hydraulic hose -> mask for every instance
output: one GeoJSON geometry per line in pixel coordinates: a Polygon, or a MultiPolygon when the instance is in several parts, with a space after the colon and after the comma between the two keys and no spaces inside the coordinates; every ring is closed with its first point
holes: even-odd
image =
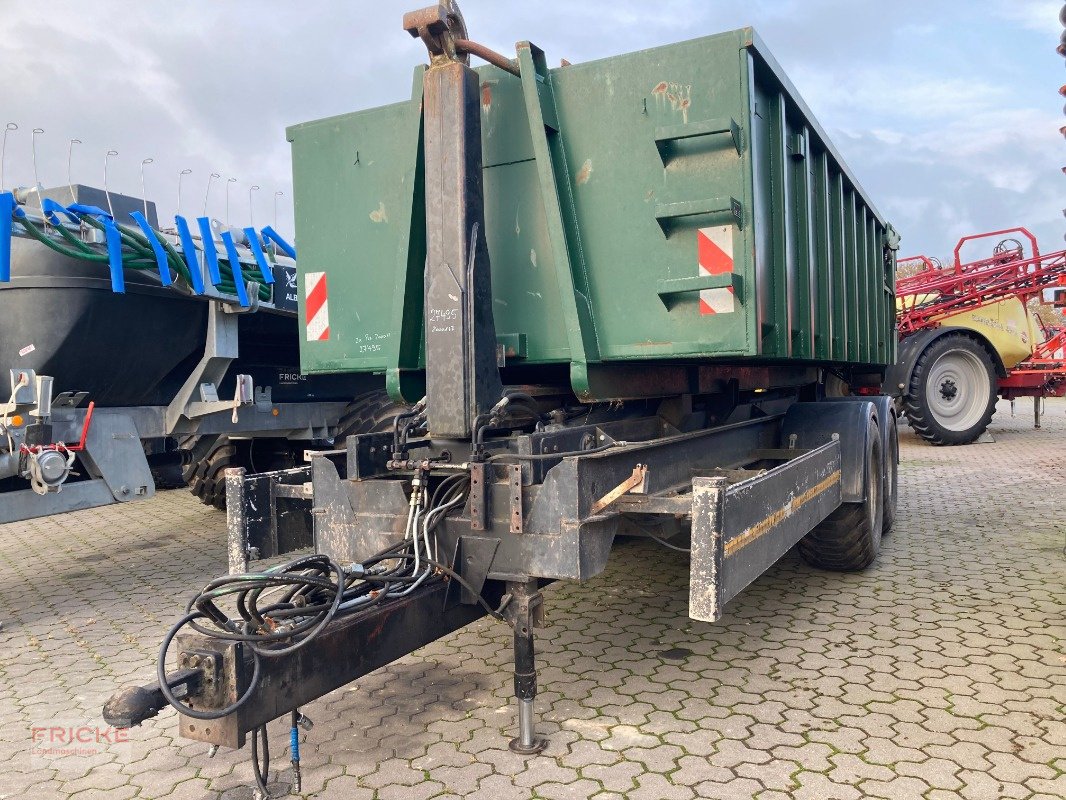
{"type": "MultiPolygon", "coordinates": [[[[103,264],[109,263],[109,254],[100,251],[80,239],[62,225],[54,226],[66,244],[56,240],[35,223],[26,217],[13,217],[15,221],[33,238],[61,255],[71,259],[103,264]]],[[[158,267],[150,242],[139,230],[122,224],[115,224],[125,247],[122,256],[123,268],[144,271],[155,271],[158,267]]],[[[173,245],[160,232],[154,231],[167,254],[167,267],[191,288],[191,277],[185,261],[173,245]]],[[[228,259],[220,258],[222,280],[217,287],[220,292],[231,295],[236,294],[236,286],[233,276],[233,271],[228,259]]],[[[99,230],[104,231],[103,223],[91,216],[78,214],[78,218],[83,222],[99,230]]],[[[258,299],[269,300],[271,293],[270,286],[260,285],[258,289],[258,299]]]]}

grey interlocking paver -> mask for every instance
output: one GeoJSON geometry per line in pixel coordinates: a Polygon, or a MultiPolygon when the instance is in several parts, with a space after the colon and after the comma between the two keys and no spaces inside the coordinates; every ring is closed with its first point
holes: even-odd
{"type": "MultiPolygon", "coordinates": [[[[1052,401],[1042,431],[1031,430],[1029,412],[1012,419],[1003,403],[991,428],[997,442],[961,448],[930,448],[902,427],[901,512],[877,564],[863,575],[814,572],[791,554],[731,603],[721,624],[696,623],[685,618],[686,559],[643,542],[621,542],[605,574],[583,585],[558,583],[545,591],[549,625],[538,634],[540,731],[551,739],[545,755],[526,758],[505,749],[514,728],[508,631],[483,620],[307,707],[316,727],[303,735],[304,797],[354,800],[584,798],[623,800],[707,797],[743,800],[894,798],[900,800],[1041,800],[1066,797],[1066,559],[1061,487],[1066,483],[1066,402],[1052,401]],[[674,646],[692,652],[680,662],[659,657],[674,646]]],[[[153,680],[157,641],[192,591],[224,569],[224,517],[181,492],[164,492],[148,503],[111,507],[0,527],[0,799],[211,798],[250,796],[251,771],[246,752],[207,755],[205,746],[178,738],[172,711],[131,732],[129,743],[100,747],[78,758],[31,755],[31,728],[98,725],[102,702],[119,686],[153,680]]],[[[281,722],[270,726],[274,755],[270,780],[288,781],[287,732],[281,722]]]]}

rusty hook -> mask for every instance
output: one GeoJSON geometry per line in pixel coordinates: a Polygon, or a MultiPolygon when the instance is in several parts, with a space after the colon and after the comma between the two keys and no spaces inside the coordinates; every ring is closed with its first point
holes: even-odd
{"type": "Polygon", "coordinates": [[[443,3],[406,13],[403,19],[403,27],[413,37],[420,37],[425,44],[430,54],[432,62],[456,61],[469,65],[469,55],[456,47],[456,39],[468,39],[465,22],[455,0],[444,0],[443,3]]]}

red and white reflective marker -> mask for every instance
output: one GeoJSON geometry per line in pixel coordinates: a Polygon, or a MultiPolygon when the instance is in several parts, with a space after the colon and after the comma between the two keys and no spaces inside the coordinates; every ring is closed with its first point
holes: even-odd
{"type": "MultiPolygon", "coordinates": [[[[734,269],[733,246],[733,227],[729,225],[697,229],[698,275],[702,276],[732,273],[734,269]]],[[[732,287],[724,288],[701,290],[699,306],[701,314],[729,313],[735,311],[735,299],[732,287]]]]}
{"type": "Polygon", "coordinates": [[[326,272],[311,272],[304,275],[306,333],[307,341],[323,341],[329,339],[329,320],[326,272]]]}

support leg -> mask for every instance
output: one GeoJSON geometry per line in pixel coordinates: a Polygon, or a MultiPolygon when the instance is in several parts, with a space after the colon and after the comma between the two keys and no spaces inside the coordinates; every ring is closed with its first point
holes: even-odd
{"type": "Polygon", "coordinates": [[[244,468],[234,467],[225,470],[225,480],[227,507],[227,536],[228,568],[229,574],[242,574],[248,571],[249,556],[246,539],[243,488],[245,472],[244,468]]]}
{"type": "Polygon", "coordinates": [[[1041,429],[1042,398],[1040,396],[1034,396],[1034,425],[1035,429],[1041,429]]]}
{"type": "Polygon", "coordinates": [[[542,752],[547,745],[547,741],[535,735],[534,701],[537,691],[537,683],[534,644],[534,622],[539,620],[543,596],[539,593],[536,581],[509,584],[509,592],[512,598],[509,609],[514,628],[514,683],[515,695],[518,702],[518,718],[519,736],[509,742],[509,748],[518,754],[530,755],[542,752]]]}

